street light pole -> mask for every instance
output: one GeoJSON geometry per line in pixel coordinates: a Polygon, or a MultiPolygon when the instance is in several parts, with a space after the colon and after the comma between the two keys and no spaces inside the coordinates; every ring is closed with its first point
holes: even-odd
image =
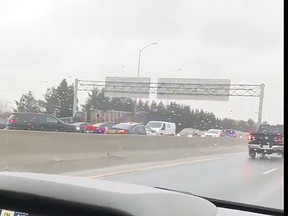
{"type": "Polygon", "coordinates": [[[138,65],[137,77],[141,76],[140,75],[140,69],[141,57],[142,51],[146,49],[147,48],[152,45],[156,45],[158,43],[151,43],[149,44],[143,48],[139,50],[139,54],[138,65]]]}
{"type": "MultiPolygon", "coordinates": [[[[140,76],[140,69],[141,57],[142,51],[146,49],[147,48],[152,45],[156,45],[158,43],[151,43],[149,44],[143,48],[139,50],[138,64],[137,77],[138,79],[140,76]]],[[[138,98],[136,98],[134,109],[134,113],[136,114],[137,108],[137,104],[138,98]]]]}
{"type": "Polygon", "coordinates": [[[141,50],[139,50],[139,54],[138,63],[138,67],[137,76],[139,79],[140,73],[140,69],[141,55],[141,50]]]}

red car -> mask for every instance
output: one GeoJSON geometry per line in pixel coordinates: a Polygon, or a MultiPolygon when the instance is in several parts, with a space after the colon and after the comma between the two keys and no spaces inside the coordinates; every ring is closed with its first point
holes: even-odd
{"type": "Polygon", "coordinates": [[[103,134],[107,132],[108,130],[109,129],[117,123],[98,123],[91,125],[87,125],[85,129],[86,133],[90,133],[103,134]]]}

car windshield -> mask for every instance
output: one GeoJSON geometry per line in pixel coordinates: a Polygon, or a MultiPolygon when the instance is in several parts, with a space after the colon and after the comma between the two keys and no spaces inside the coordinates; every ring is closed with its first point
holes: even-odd
{"type": "Polygon", "coordinates": [[[211,198],[280,209],[284,209],[284,182],[283,178],[284,136],[284,0],[89,0],[0,0],[0,173],[11,172],[27,172],[74,176],[135,184],[151,187],[163,187],[187,192],[211,198]]]}
{"type": "Polygon", "coordinates": [[[152,128],[161,128],[163,124],[164,123],[158,122],[150,122],[146,125],[152,128]]]}

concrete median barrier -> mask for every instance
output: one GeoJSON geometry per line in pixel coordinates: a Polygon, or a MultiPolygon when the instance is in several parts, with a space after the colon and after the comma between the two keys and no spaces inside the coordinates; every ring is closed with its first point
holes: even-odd
{"type": "Polygon", "coordinates": [[[107,166],[119,163],[123,163],[125,160],[129,163],[138,162],[138,160],[149,160],[153,157],[160,160],[166,160],[168,156],[175,158],[181,157],[188,152],[190,156],[202,154],[201,152],[206,154],[234,152],[246,150],[247,139],[229,138],[214,138],[165,136],[148,136],[126,135],[105,135],[65,133],[26,131],[20,131],[0,130],[0,170],[14,170],[48,172],[54,172],[66,170],[82,169],[86,166],[92,167],[107,166]]]}

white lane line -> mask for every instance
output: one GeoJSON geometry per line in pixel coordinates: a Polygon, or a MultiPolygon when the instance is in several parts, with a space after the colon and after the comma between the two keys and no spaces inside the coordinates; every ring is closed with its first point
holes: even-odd
{"type": "Polygon", "coordinates": [[[94,175],[96,176],[91,176],[88,178],[97,178],[110,176],[123,174],[135,172],[144,171],[154,169],[156,169],[170,167],[182,165],[195,163],[221,159],[231,158],[231,156],[237,156],[242,154],[240,153],[235,153],[237,154],[232,154],[229,156],[215,157],[202,159],[185,161],[165,164],[156,165],[145,167],[133,169],[121,171],[108,173],[104,174],[94,175]]]}
{"type": "Polygon", "coordinates": [[[274,168],[272,169],[271,169],[262,173],[264,175],[268,174],[277,170],[279,168],[274,168]]]}

